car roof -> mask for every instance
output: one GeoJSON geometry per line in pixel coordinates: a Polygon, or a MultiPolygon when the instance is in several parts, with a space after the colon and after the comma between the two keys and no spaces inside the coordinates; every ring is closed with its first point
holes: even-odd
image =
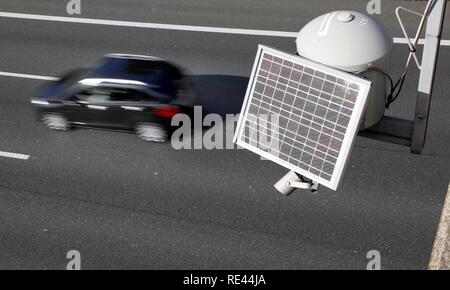
{"type": "Polygon", "coordinates": [[[152,56],[141,55],[133,54],[112,53],[111,53],[110,54],[106,54],[105,57],[114,58],[134,59],[138,59],[152,61],[166,61],[163,59],[158,57],[152,56]]]}
{"type": "Polygon", "coordinates": [[[129,90],[131,89],[140,91],[146,93],[150,95],[154,98],[157,98],[163,100],[170,100],[173,96],[166,94],[160,92],[159,87],[153,85],[149,85],[138,81],[121,79],[99,79],[86,78],[77,82],[81,85],[85,87],[102,88],[106,88],[125,89],[129,90]]]}
{"type": "Polygon", "coordinates": [[[180,69],[168,62],[158,57],[139,55],[114,53],[105,55],[99,62],[90,68],[80,69],[74,70],[67,74],[58,82],[53,83],[42,88],[38,93],[42,96],[50,98],[66,97],[61,92],[71,88],[72,84],[77,83],[83,86],[110,86],[119,88],[123,88],[143,90],[158,98],[171,99],[177,97],[177,87],[176,80],[182,78],[182,73],[180,69]]]}
{"type": "Polygon", "coordinates": [[[120,80],[115,82],[117,84],[124,81],[134,85],[146,85],[155,91],[162,95],[166,95],[174,98],[176,94],[176,86],[175,81],[182,77],[182,72],[177,67],[166,61],[160,58],[149,56],[122,54],[109,54],[104,56],[102,60],[90,71],[84,77],[84,79],[108,79],[111,83],[114,80],[120,80]]]}
{"type": "Polygon", "coordinates": [[[122,79],[118,79],[100,78],[86,78],[81,80],[77,83],[88,86],[98,86],[108,84],[126,85],[143,86],[149,86],[148,84],[138,81],[122,79]]]}

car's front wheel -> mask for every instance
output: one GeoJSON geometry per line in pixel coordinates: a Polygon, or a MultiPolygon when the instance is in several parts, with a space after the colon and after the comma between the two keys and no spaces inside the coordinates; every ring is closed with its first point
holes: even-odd
{"type": "Polygon", "coordinates": [[[70,125],[66,118],[63,116],[59,114],[51,113],[46,113],[42,115],[42,120],[46,127],[53,130],[64,131],[66,131],[70,129],[70,125]]]}
{"type": "Polygon", "coordinates": [[[139,138],[145,141],[155,142],[159,142],[163,143],[168,141],[168,133],[166,129],[162,126],[158,124],[146,123],[139,123],[136,127],[136,134],[137,134],[139,138]]]}

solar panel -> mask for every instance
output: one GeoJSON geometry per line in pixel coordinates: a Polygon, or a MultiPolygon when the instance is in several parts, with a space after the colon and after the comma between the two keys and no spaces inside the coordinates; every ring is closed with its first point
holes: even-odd
{"type": "Polygon", "coordinates": [[[235,135],[235,143],[267,159],[277,163],[299,174],[334,190],[338,188],[346,164],[364,111],[371,83],[354,75],[310,61],[301,57],[282,52],[265,46],[259,46],[258,51],[235,135]]]}

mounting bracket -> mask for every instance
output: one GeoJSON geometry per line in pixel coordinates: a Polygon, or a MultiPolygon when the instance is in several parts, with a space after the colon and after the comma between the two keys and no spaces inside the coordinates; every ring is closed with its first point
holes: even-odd
{"type": "Polygon", "coordinates": [[[308,179],[292,171],[290,171],[275,184],[275,188],[284,195],[289,195],[297,189],[310,190],[312,194],[318,191],[320,185],[316,182],[308,179]]]}

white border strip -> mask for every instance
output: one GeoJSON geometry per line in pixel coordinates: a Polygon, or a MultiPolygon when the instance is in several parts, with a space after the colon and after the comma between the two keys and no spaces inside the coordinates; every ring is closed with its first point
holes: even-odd
{"type": "Polygon", "coordinates": [[[31,157],[28,155],[21,154],[6,152],[0,151],[0,157],[12,158],[14,159],[27,160],[31,157]]]}
{"type": "MultiPolygon", "coordinates": [[[[27,14],[22,13],[2,12],[0,10],[0,17],[7,18],[34,20],[60,22],[84,24],[105,25],[110,26],[129,27],[153,29],[176,30],[182,31],[203,32],[218,33],[244,35],[278,37],[297,38],[298,32],[279,31],[251,29],[229,28],[201,26],[186,25],[170,24],[156,23],[140,22],[113,20],[99,19],[76,17],[53,16],[49,15],[27,14]]],[[[407,40],[404,38],[394,38],[393,41],[399,44],[407,44],[407,40]]],[[[441,45],[446,46],[450,46],[450,40],[442,40],[441,45]]],[[[421,39],[418,44],[423,44],[425,40],[421,39]]]]}
{"type": "Polygon", "coordinates": [[[431,258],[430,260],[429,267],[430,270],[450,270],[450,183],[449,186],[446,198],[443,209],[438,231],[436,237],[431,258]]]}

